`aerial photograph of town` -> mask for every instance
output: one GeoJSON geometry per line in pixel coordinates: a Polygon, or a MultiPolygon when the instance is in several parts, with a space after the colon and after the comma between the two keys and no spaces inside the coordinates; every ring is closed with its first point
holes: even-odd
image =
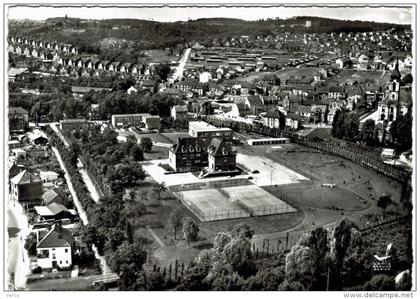
{"type": "Polygon", "coordinates": [[[162,7],[134,6],[35,6],[19,4],[5,6],[4,57],[4,268],[3,291],[9,294],[32,291],[287,291],[394,292],[411,299],[416,288],[415,185],[415,115],[415,39],[415,5],[323,7],[299,6],[242,7],[169,6],[162,7]]]}

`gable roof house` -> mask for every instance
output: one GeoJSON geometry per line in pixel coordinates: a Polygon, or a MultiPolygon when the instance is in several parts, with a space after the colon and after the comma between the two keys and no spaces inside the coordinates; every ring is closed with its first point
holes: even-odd
{"type": "Polygon", "coordinates": [[[297,130],[300,128],[301,124],[301,116],[298,114],[293,112],[289,112],[285,117],[285,126],[293,130],[297,130]]]}
{"type": "Polygon", "coordinates": [[[67,202],[67,196],[60,190],[56,188],[50,188],[52,189],[48,189],[42,196],[42,200],[44,205],[48,205],[52,203],[57,203],[66,206],[67,202]]]}
{"type": "Polygon", "coordinates": [[[72,233],[68,230],[62,227],[61,224],[57,223],[48,231],[38,231],[37,236],[37,243],[36,247],[37,253],[37,262],[38,266],[44,269],[67,268],[71,267],[73,259],[74,241],[72,233]]]}
{"type": "Polygon", "coordinates": [[[281,128],[281,120],[285,118],[283,113],[278,109],[276,108],[271,108],[263,117],[263,124],[271,128],[281,128]]]}
{"type": "Polygon", "coordinates": [[[21,202],[29,203],[34,202],[39,202],[42,197],[42,182],[39,176],[30,172],[29,170],[24,170],[10,180],[12,198],[21,202]]]}
{"type": "Polygon", "coordinates": [[[229,145],[228,143],[218,138],[213,138],[208,148],[208,169],[210,172],[223,171],[231,171],[236,170],[236,154],[229,145]]]}
{"type": "Polygon", "coordinates": [[[188,118],[188,109],[187,105],[176,105],[171,108],[171,117],[175,120],[189,119],[188,118]]]}

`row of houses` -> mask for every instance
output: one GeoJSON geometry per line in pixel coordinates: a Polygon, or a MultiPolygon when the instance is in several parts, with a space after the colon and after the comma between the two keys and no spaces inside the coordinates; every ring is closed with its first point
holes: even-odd
{"type": "MultiPolygon", "coordinates": [[[[129,63],[101,60],[93,58],[89,56],[79,56],[77,52],[59,51],[52,49],[45,48],[28,45],[16,45],[10,44],[8,47],[8,51],[15,54],[42,60],[42,61],[53,64],[50,68],[51,71],[59,71],[69,67],[76,68],[74,69],[91,70],[114,72],[136,75],[143,74],[147,75],[150,74],[150,69],[143,65],[135,63],[129,63]]],[[[48,68],[46,65],[44,68],[48,68]]]]}
{"type": "MultiPolygon", "coordinates": [[[[70,44],[66,43],[62,43],[45,41],[41,41],[33,39],[17,37],[12,36],[8,38],[9,50],[11,46],[16,48],[18,47],[23,48],[27,46],[40,49],[44,49],[61,53],[67,53],[76,55],[80,54],[78,48],[70,44]]],[[[9,52],[13,52],[10,49],[9,52]]]]}

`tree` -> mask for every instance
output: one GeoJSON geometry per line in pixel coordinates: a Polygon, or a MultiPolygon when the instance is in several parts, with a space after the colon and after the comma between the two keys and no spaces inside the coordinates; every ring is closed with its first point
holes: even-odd
{"type": "Polygon", "coordinates": [[[249,239],[253,239],[252,238],[254,234],[254,230],[248,224],[244,223],[236,224],[232,231],[231,234],[233,238],[249,239]]]}
{"type": "Polygon", "coordinates": [[[184,236],[187,241],[189,247],[191,242],[192,241],[196,241],[198,236],[199,230],[199,228],[192,218],[188,217],[186,217],[183,222],[183,228],[182,228],[184,235],[184,236]]]}
{"type": "Polygon", "coordinates": [[[366,143],[366,145],[370,146],[374,146],[375,145],[377,141],[375,137],[375,121],[372,119],[368,119],[363,123],[362,128],[359,135],[360,140],[366,143]]]}
{"type": "Polygon", "coordinates": [[[116,251],[112,252],[107,255],[107,262],[111,269],[115,272],[120,276],[120,287],[123,289],[129,289],[133,288],[141,272],[147,256],[147,253],[139,243],[135,243],[131,244],[125,242],[118,247],[116,251]]]}
{"type": "Polygon", "coordinates": [[[394,145],[399,152],[408,150],[412,148],[412,119],[411,112],[407,114],[402,116],[398,116],[395,121],[391,123],[390,132],[391,138],[394,145]]]}
{"type": "Polygon", "coordinates": [[[130,151],[130,155],[133,159],[135,161],[142,161],[144,159],[143,150],[136,144],[135,144],[131,147],[130,151]]]}
{"type": "Polygon", "coordinates": [[[34,256],[37,254],[36,248],[37,242],[37,237],[35,232],[31,232],[27,237],[25,241],[24,247],[28,252],[29,255],[34,256]]]}
{"type": "Polygon", "coordinates": [[[401,80],[401,84],[404,85],[409,85],[413,83],[413,77],[411,73],[409,73],[405,75],[401,80]]]}
{"type": "Polygon", "coordinates": [[[140,145],[142,149],[142,150],[146,152],[150,152],[152,150],[153,142],[151,139],[152,138],[147,137],[143,137],[142,136],[140,145]]]}
{"type": "Polygon", "coordinates": [[[338,110],[334,116],[332,124],[332,135],[337,138],[341,139],[344,135],[344,131],[343,127],[344,121],[344,112],[343,112],[340,110],[338,110]]]}
{"type": "Polygon", "coordinates": [[[344,218],[336,224],[334,228],[332,233],[331,244],[331,269],[332,275],[330,275],[331,281],[330,285],[331,289],[335,289],[340,290],[342,282],[341,275],[343,264],[344,259],[347,251],[351,242],[351,232],[353,227],[355,226],[353,222],[347,218],[344,218]]]}
{"type": "Polygon", "coordinates": [[[378,200],[377,202],[377,206],[382,209],[382,211],[384,214],[386,209],[392,202],[392,201],[390,197],[386,195],[382,195],[378,200]]]}
{"type": "Polygon", "coordinates": [[[363,290],[368,291],[394,291],[396,290],[395,283],[395,279],[393,276],[385,275],[377,275],[372,277],[370,281],[366,282],[363,286],[363,290]]]}
{"type": "Polygon", "coordinates": [[[183,221],[182,223],[183,215],[181,207],[178,207],[175,209],[170,213],[168,223],[169,221],[169,226],[173,229],[174,233],[174,239],[176,240],[177,233],[181,228],[182,230],[183,221]]]}
{"type": "Polygon", "coordinates": [[[158,200],[162,199],[161,198],[161,193],[166,191],[167,190],[166,186],[164,182],[156,184],[153,188],[154,194],[155,192],[158,196],[158,200]]]}
{"type": "Polygon", "coordinates": [[[125,235],[124,232],[116,228],[112,228],[108,230],[107,235],[106,234],[107,239],[105,243],[105,252],[113,252],[122,244],[125,239],[125,235]]]}
{"type": "Polygon", "coordinates": [[[347,113],[346,115],[345,113],[344,126],[344,137],[349,140],[354,142],[359,134],[359,118],[357,114],[358,113],[347,113]]]}
{"type": "Polygon", "coordinates": [[[156,74],[159,76],[161,81],[166,81],[171,70],[169,64],[165,64],[162,63],[158,64],[155,67],[156,74]]]}
{"type": "Polygon", "coordinates": [[[223,265],[228,266],[232,269],[232,271],[236,272],[242,277],[247,278],[253,275],[257,272],[255,264],[252,259],[251,244],[249,239],[234,238],[227,244],[226,244],[222,252],[222,256],[220,260],[223,265]]]}

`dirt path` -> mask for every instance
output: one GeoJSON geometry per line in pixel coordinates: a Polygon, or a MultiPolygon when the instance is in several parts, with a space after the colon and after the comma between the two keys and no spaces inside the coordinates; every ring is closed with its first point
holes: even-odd
{"type": "Polygon", "coordinates": [[[148,225],[147,229],[156,241],[160,246],[160,247],[164,247],[165,245],[163,241],[159,238],[153,230],[154,229],[151,229],[148,225]]]}

